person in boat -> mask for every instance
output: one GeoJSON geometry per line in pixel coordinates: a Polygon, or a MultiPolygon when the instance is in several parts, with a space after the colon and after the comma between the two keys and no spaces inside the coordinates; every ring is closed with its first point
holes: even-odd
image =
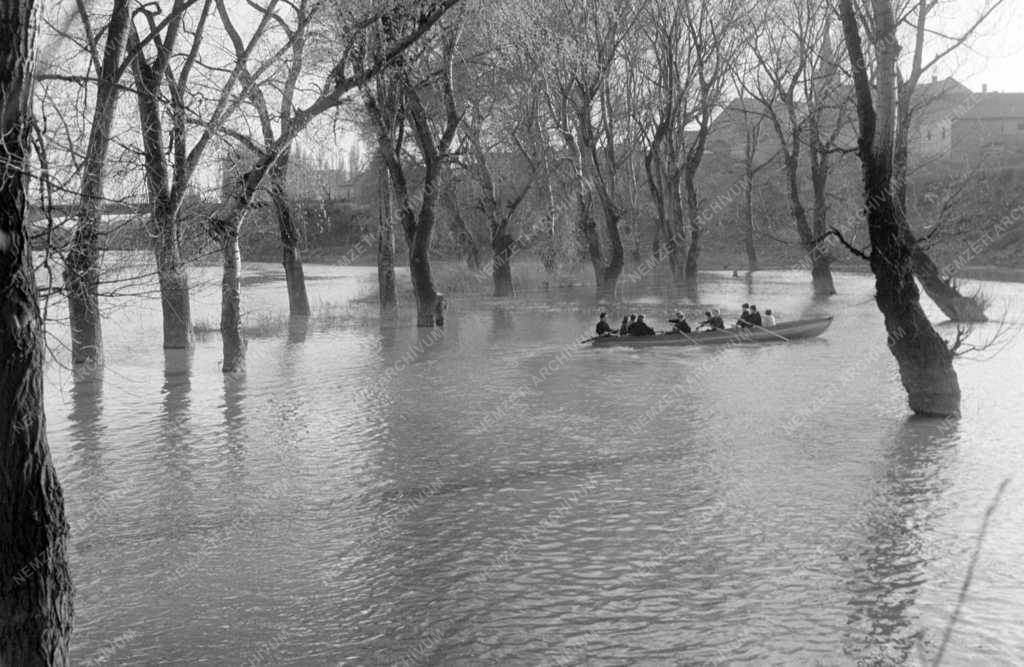
{"type": "Polygon", "coordinates": [[[756,305],[752,304],[750,306],[750,311],[748,315],[748,321],[752,326],[763,327],[763,322],[761,314],[757,310],[756,305]]]}
{"type": "Polygon", "coordinates": [[[601,312],[599,316],[599,320],[596,326],[596,332],[598,336],[607,336],[612,335],[613,331],[612,326],[606,321],[607,313],[601,312]]]}
{"type": "Polygon", "coordinates": [[[749,304],[745,303],[742,306],[742,312],[735,324],[736,328],[747,328],[752,326],[750,319],[750,308],[749,304]]]}
{"type": "Polygon", "coordinates": [[[777,322],[776,318],[773,314],[772,309],[766,309],[763,320],[763,327],[772,327],[776,326],[777,322]]]}
{"type": "Polygon", "coordinates": [[[636,322],[631,326],[630,335],[637,336],[650,336],[655,335],[655,331],[645,323],[643,314],[639,314],[637,317],[636,322]]]}
{"type": "Polygon", "coordinates": [[[674,325],[673,330],[674,333],[682,333],[686,334],[691,333],[692,330],[689,324],[686,320],[685,314],[677,310],[674,318],[667,320],[674,325]]]}
{"type": "Polygon", "coordinates": [[[718,309],[713,309],[711,313],[711,330],[724,330],[725,326],[724,321],[718,309]]]}
{"type": "Polygon", "coordinates": [[[626,325],[626,329],[624,333],[626,335],[632,335],[634,329],[636,325],[636,314],[630,314],[628,322],[626,325]]]}
{"type": "Polygon", "coordinates": [[[705,330],[709,330],[713,329],[713,318],[712,311],[705,311],[704,315],[705,319],[698,323],[697,328],[698,331],[705,330]]]}
{"type": "Polygon", "coordinates": [[[619,335],[628,335],[629,320],[628,316],[624,316],[620,325],[618,332],[619,335]]]}

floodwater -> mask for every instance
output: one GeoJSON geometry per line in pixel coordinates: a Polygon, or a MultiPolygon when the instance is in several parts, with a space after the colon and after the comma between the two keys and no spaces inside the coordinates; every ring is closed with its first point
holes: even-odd
{"type": "MultiPolygon", "coordinates": [[[[732,312],[741,300],[773,308],[785,319],[832,312],[836,322],[819,340],[709,349],[591,350],[573,343],[596,321],[588,287],[503,300],[456,296],[444,330],[382,329],[371,319],[340,317],[295,331],[272,323],[286,309],[284,287],[272,265],[246,265],[245,308],[267,316],[269,335],[250,338],[246,374],[222,376],[218,335],[202,337],[192,355],[160,351],[158,304],[150,298],[122,298],[105,328],[109,361],[101,382],[75,379],[56,362],[48,367],[47,410],[50,440],[72,521],[72,571],[77,589],[74,664],[357,665],[398,663],[431,665],[922,664],[936,657],[976,554],[972,579],[945,649],[945,664],[1019,664],[1024,658],[1024,412],[1021,408],[1024,341],[1019,337],[1022,285],[980,282],[1012,332],[977,358],[958,361],[965,416],[958,421],[912,420],[887,351],[868,275],[838,274],[838,297],[813,301],[805,275],[766,272],[749,281],[724,274],[706,276],[698,300],[732,312]],[[1011,478],[985,525],[987,511],[1005,479],[1011,478]]],[[[373,267],[309,266],[312,301],[340,304],[375,289],[373,267]]],[[[637,287],[611,317],[642,307],[656,326],[679,301],[662,290],[637,287]]],[[[201,269],[195,316],[216,323],[219,294],[215,269],[201,269]]],[[[999,325],[978,327],[976,339],[992,338],[999,325]]]]}

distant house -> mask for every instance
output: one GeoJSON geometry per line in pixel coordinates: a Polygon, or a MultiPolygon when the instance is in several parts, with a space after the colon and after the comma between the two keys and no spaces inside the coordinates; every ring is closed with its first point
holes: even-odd
{"type": "Polygon", "coordinates": [[[1007,161],[1024,161],[1024,93],[1009,93],[983,92],[973,94],[963,113],[953,119],[951,127],[951,139],[954,157],[959,160],[975,163],[985,160],[1007,161]]]}
{"type": "Polygon", "coordinates": [[[958,118],[973,104],[973,94],[968,88],[951,77],[941,80],[933,77],[932,82],[917,85],[912,105],[911,126],[908,138],[909,159],[913,165],[938,159],[943,160],[950,158],[952,153],[952,124],[958,118]]]}
{"type": "MultiPolygon", "coordinates": [[[[974,92],[951,77],[940,80],[934,77],[931,82],[917,85],[912,103],[912,113],[908,137],[909,159],[912,165],[935,161],[976,162],[994,159],[1024,161],[1024,93],[1006,93],[974,92]]],[[[745,98],[739,98],[730,102],[713,122],[711,144],[737,162],[744,160],[747,130],[754,125],[760,124],[756,162],[773,153],[778,149],[778,140],[760,102],[745,98]]],[[[856,146],[857,123],[851,106],[847,105],[843,127],[838,144],[856,146]]]]}

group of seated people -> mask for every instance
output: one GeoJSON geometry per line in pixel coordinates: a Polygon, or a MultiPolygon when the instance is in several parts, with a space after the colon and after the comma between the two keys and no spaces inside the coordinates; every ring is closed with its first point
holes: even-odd
{"type": "MultiPolygon", "coordinates": [[[[623,335],[640,336],[650,336],[656,333],[644,320],[644,314],[632,314],[623,318],[617,331],[607,322],[607,313],[601,311],[596,328],[597,336],[623,335]]],[[[674,317],[668,320],[673,326],[671,333],[689,334],[694,331],[726,330],[726,326],[718,309],[704,312],[705,319],[692,329],[684,313],[677,310],[674,317]]],[[[742,312],[735,324],[735,328],[761,327],[771,327],[776,325],[776,319],[771,309],[767,309],[763,316],[757,309],[756,305],[743,303],[742,312]]]]}
{"type": "Polygon", "coordinates": [[[771,327],[776,326],[776,319],[771,309],[766,309],[763,316],[757,309],[756,305],[743,303],[742,306],[742,312],[736,323],[736,328],[763,327],[771,327]]]}
{"type": "Polygon", "coordinates": [[[644,314],[632,314],[627,317],[623,317],[620,327],[617,331],[606,321],[607,313],[601,312],[596,328],[596,332],[598,336],[604,336],[617,334],[622,335],[649,336],[656,333],[644,320],[644,314]]]}

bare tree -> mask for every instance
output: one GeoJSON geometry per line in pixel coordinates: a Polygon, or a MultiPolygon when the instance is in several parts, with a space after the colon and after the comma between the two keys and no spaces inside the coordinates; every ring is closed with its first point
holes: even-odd
{"type": "Polygon", "coordinates": [[[831,269],[832,257],[827,245],[821,243],[828,232],[828,184],[835,158],[851,148],[844,144],[852,140],[847,131],[851,126],[850,89],[839,78],[839,53],[832,45],[832,10],[828,5],[800,0],[785,0],[764,5],[760,19],[755,21],[750,44],[756,67],[754,75],[743,82],[745,93],[755,100],[777,136],[785,170],[791,212],[801,244],[809,256],[814,293],[830,295],[835,293],[831,269]],[[804,154],[809,168],[812,193],[810,211],[804,201],[802,163],[804,154]]]}
{"type": "Polygon", "coordinates": [[[593,0],[563,0],[546,16],[557,39],[554,49],[543,53],[537,67],[545,79],[545,99],[552,126],[562,141],[573,169],[577,226],[595,274],[597,298],[612,298],[624,264],[623,245],[619,226],[626,209],[621,183],[638,140],[636,128],[630,117],[627,91],[631,87],[626,79],[632,75],[623,57],[626,39],[633,33],[646,4],[619,0],[600,2],[593,0]],[[595,197],[600,206],[603,228],[599,230],[594,210],[595,197]]]}
{"type": "Polygon", "coordinates": [[[911,250],[906,232],[905,212],[897,196],[894,165],[897,159],[897,83],[896,66],[900,48],[896,32],[897,24],[891,0],[871,0],[869,14],[858,17],[852,0],[839,0],[839,10],[856,93],[856,108],[859,120],[859,153],[862,164],[870,243],[870,265],[876,279],[876,302],[884,317],[889,347],[897,362],[910,407],[915,413],[927,415],[956,415],[960,408],[960,389],[953,363],[953,353],[932,326],[920,306],[918,290],[913,278],[911,250]],[[869,75],[861,28],[862,24],[869,37],[875,60],[874,86],[869,75]]]}
{"type": "Polygon", "coordinates": [[[34,0],[17,0],[0,4],[0,471],[0,621],[0,665],[67,665],[73,614],[73,593],[67,559],[68,529],[62,492],[51,457],[46,434],[43,394],[43,329],[33,268],[26,215],[31,156],[30,144],[36,10],[34,0]]]}
{"type": "MultiPolygon", "coordinates": [[[[253,5],[261,15],[272,17],[283,34],[289,52],[284,65],[262,80],[257,80],[248,64],[243,67],[241,82],[249,92],[249,101],[258,116],[259,141],[239,131],[230,131],[231,136],[239,140],[245,148],[255,156],[263,155],[270,151],[280,136],[287,132],[295,114],[294,102],[307,60],[306,53],[310,28],[320,6],[307,0],[300,0],[295,4],[287,3],[293,15],[288,14],[286,10],[277,10],[271,5],[264,7],[253,5]],[[270,97],[279,96],[277,112],[273,113],[270,97]]],[[[303,265],[299,245],[300,239],[288,197],[287,184],[291,153],[290,145],[283,150],[270,171],[267,189],[277,221],[282,247],[282,263],[285,273],[290,315],[294,317],[307,317],[311,314],[305,282],[303,265]]],[[[223,2],[218,1],[218,9],[234,50],[236,59],[242,59],[245,54],[245,45],[223,2]]]]}
{"type": "MultiPolygon", "coordinates": [[[[129,0],[114,0],[106,30],[106,41],[99,70],[96,74],[96,99],[91,128],[83,164],[76,226],[70,250],[65,260],[65,277],[72,341],[72,364],[98,366],[103,360],[101,319],[99,308],[100,254],[101,250],[99,236],[101,209],[104,199],[104,170],[117,103],[121,87],[119,83],[125,68],[122,58],[128,28],[130,5],[129,0]]],[[[95,45],[88,22],[84,22],[90,43],[95,45]]],[[[92,60],[99,61],[99,53],[89,53],[92,60]]]]}
{"type": "MultiPolygon", "coordinates": [[[[416,53],[397,60],[363,89],[366,110],[377,131],[378,152],[388,171],[409,253],[410,270],[417,307],[417,325],[427,327],[438,323],[441,304],[432,279],[429,254],[431,238],[436,219],[436,207],[442,187],[445,168],[450,160],[450,149],[461,119],[456,106],[453,72],[453,65],[461,26],[450,25],[432,40],[423,40],[416,53]],[[415,192],[408,166],[403,160],[406,137],[412,140],[422,165],[422,188],[415,192]]],[[[383,26],[381,45],[390,43],[395,32],[405,29],[404,23],[414,17],[393,15],[383,26]]]]}
{"type": "Polygon", "coordinates": [[[512,296],[512,257],[522,244],[510,233],[516,214],[525,208],[524,203],[536,179],[540,160],[538,152],[546,150],[546,141],[535,133],[541,115],[542,91],[532,76],[524,75],[525,61],[510,49],[498,49],[492,51],[469,77],[469,107],[462,124],[461,136],[464,147],[466,171],[474,185],[475,202],[488,224],[492,254],[491,267],[494,297],[512,296]]]}
{"type": "MultiPolygon", "coordinates": [[[[911,0],[895,8],[898,26],[906,26],[913,44],[908,66],[901,68],[899,60],[896,65],[897,113],[893,168],[897,203],[906,211],[908,169],[909,135],[914,115],[927,100],[914,95],[921,77],[947,55],[967,42],[980,26],[1003,4],[1003,0],[986,0],[968,20],[967,27],[952,35],[945,35],[929,27],[929,17],[942,0],[911,0]],[[928,58],[924,57],[929,36],[939,38],[939,44],[930,46],[936,51],[928,58]]],[[[928,295],[950,320],[961,322],[982,322],[987,320],[981,299],[961,294],[953,277],[942,277],[936,265],[909,226],[904,215],[902,228],[912,253],[912,264],[915,275],[928,295]]]]}

